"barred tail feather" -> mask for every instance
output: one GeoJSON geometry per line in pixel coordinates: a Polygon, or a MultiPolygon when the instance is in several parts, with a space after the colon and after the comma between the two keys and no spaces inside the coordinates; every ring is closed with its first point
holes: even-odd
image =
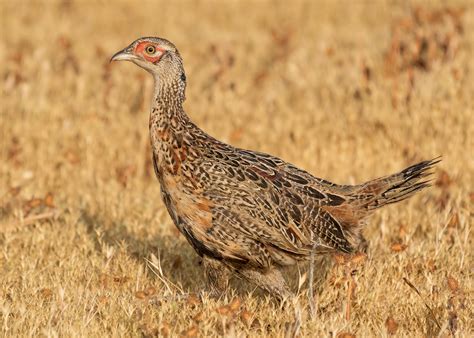
{"type": "Polygon", "coordinates": [[[440,156],[434,159],[418,163],[407,168],[396,174],[385,177],[366,183],[361,190],[362,193],[375,193],[374,197],[367,202],[367,209],[370,210],[376,209],[386,205],[398,202],[406,199],[412,196],[418,191],[423,189],[431,185],[431,179],[424,179],[433,174],[431,170],[435,165],[441,161],[440,156]]]}

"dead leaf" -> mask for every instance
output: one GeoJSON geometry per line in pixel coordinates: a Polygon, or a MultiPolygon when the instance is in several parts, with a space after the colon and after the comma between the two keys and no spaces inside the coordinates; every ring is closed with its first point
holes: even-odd
{"type": "Polygon", "coordinates": [[[32,209],[42,205],[43,204],[43,200],[39,198],[34,198],[28,201],[27,200],[26,206],[28,209],[32,209]]]}
{"type": "Polygon", "coordinates": [[[474,192],[470,192],[468,196],[469,196],[469,198],[470,202],[474,203],[474,192]]]}
{"type": "Polygon", "coordinates": [[[135,165],[123,165],[125,166],[120,166],[116,168],[116,177],[117,181],[125,187],[127,186],[128,181],[130,178],[135,176],[137,170],[135,165]]]}
{"type": "Polygon", "coordinates": [[[67,150],[65,154],[65,157],[68,162],[73,165],[79,164],[81,161],[80,157],[77,152],[71,149],[69,150],[67,150]]]}
{"type": "Polygon", "coordinates": [[[400,224],[399,227],[399,237],[405,237],[407,234],[407,229],[405,224],[400,224]]]}
{"type": "Polygon", "coordinates": [[[450,290],[454,293],[458,291],[459,289],[459,284],[457,280],[453,277],[452,276],[448,276],[447,279],[447,283],[450,290]]]}
{"type": "Polygon", "coordinates": [[[241,140],[243,133],[243,129],[239,127],[237,128],[235,128],[231,133],[229,137],[230,141],[233,143],[239,142],[241,140]]]}
{"type": "Polygon", "coordinates": [[[113,281],[119,284],[123,284],[127,282],[129,279],[130,278],[125,276],[119,277],[121,276],[115,276],[113,279],[113,281]]]}
{"type": "Polygon", "coordinates": [[[39,291],[40,294],[43,298],[48,300],[52,298],[53,294],[52,290],[48,288],[44,288],[39,291]]]}
{"type": "Polygon", "coordinates": [[[333,255],[334,259],[336,263],[336,264],[341,265],[345,264],[346,260],[344,255],[340,254],[337,254],[333,255]]]}
{"type": "Polygon", "coordinates": [[[448,228],[457,228],[459,225],[459,217],[457,212],[452,212],[451,215],[451,217],[448,223],[448,228]]]}
{"type": "Polygon", "coordinates": [[[228,305],[230,310],[233,312],[235,312],[239,311],[241,303],[239,299],[240,298],[234,298],[230,304],[228,305]]]}
{"type": "Polygon", "coordinates": [[[199,322],[203,321],[205,319],[205,315],[204,311],[200,311],[200,312],[196,314],[193,318],[194,321],[199,322]]]}
{"type": "Polygon", "coordinates": [[[181,336],[186,337],[197,337],[199,332],[199,330],[197,326],[195,324],[188,329],[182,332],[181,335],[181,336]]]}
{"type": "Polygon", "coordinates": [[[433,259],[429,259],[426,264],[427,269],[431,272],[434,272],[436,269],[435,260],[433,259]]]}
{"type": "Polygon", "coordinates": [[[437,206],[442,210],[446,209],[447,206],[450,200],[451,195],[450,194],[447,190],[442,190],[442,191],[436,202],[437,206]]]}
{"type": "Polygon", "coordinates": [[[250,326],[251,329],[254,330],[258,330],[263,327],[262,326],[262,325],[258,319],[254,319],[256,320],[253,320],[250,326]]]}
{"type": "Polygon", "coordinates": [[[392,22],[392,37],[390,42],[390,46],[385,54],[385,63],[386,75],[394,77],[404,74],[411,69],[419,71],[427,71],[431,70],[433,65],[438,62],[447,62],[453,59],[458,49],[459,41],[463,36],[464,27],[461,20],[462,14],[454,15],[449,13],[463,13],[452,7],[447,7],[440,9],[428,9],[419,7],[412,10],[410,14],[404,17],[397,19],[392,22]]]}
{"type": "Polygon", "coordinates": [[[436,186],[442,188],[448,188],[452,183],[453,182],[451,178],[448,173],[444,170],[440,169],[436,180],[435,183],[436,186]]]}
{"type": "Polygon", "coordinates": [[[407,247],[407,245],[399,243],[395,243],[391,245],[391,251],[394,252],[400,252],[404,251],[407,247]]]}
{"type": "Polygon", "coordinates": [[[366,260],[367,259],[367,255],[361,252],[358,253],[351,257],[350,262],[355,265],[363,264],[366,260]]]}
{"type": "MultiPolygon", "coordinates": [[[[12,197],[16,197],[20,192],[21,191],[21,187],[19,186],[15,187],[11,187],[9,191],[12,196],[12,197]]],[[[474,192],[473,195],[474,197],[474,192]]]]}
{"type": "Polygon", "coordinates": [[[166,322],[162,322],[162,326],[160,332],[162,336],[167,337],[170,335],[170,330],[168,322],[164,321],[166,322]]]}
{"type": "Polygon", "coordinates": [[[458,316],[456,312],[454,311],[450,311],[449,314],[449,320],[448,318],[449,328],[450,330],[452,335],[455,336],[456,336],[456,332],[458,327],[458,316]]]}
{"type": "Polygon", "coordinates": [[[48,193],[45,197],[43,202],[45,206],[52,208],[54,208],[55,207],[54,202],[53,194],[52,193],[48,193]]]}
{"type": "Polygon", "coordinates": [[[135,297],[139,299],[145,299],[147,297],[145,293],[146,292],[141,291],[137,291],[135,294],[135,297]]]}
{"type": "Polygon", "coordinates": [[[227,316],[231,314],[231,312],[229,306],[222,306],[215,309],[217,310],[215,311],[221,315],[227,316]]]}
{"type": "Polygon", "coordinates": [[[398,328],[398,324],[393,317],[389,316],[386,320],[385,325],[386,325],[387,333],[390,335],[394,335],[396,332],[398,328]]]}
{"type": "Polygon", "coordinates": [[[241,321],[248,327],[250,327],[252,324],[253,319],[252,321],[253,316],[252,315],[249,311],[245,310],[243,310],[240,315],[241,321]]]}
{"type": "Polygon", "coordinates": [[[355,338],[357,337],[353,334],[349,332],[339,332],[336,336],[336,338],[355,338]]]}
{"type": "Polygon", "coordinates": [[[155,294],[156,294],[156,290],[155,288],[150,286],[151,287],[147,287],[144,291],[144,294],[147,296],[151,296],[155,294]]]}
{"type": "Polygon", "coordinates": [[[192,294],[188,296],[187,300],[187,304],[192,307],[195,307],[201,304],[201,300],[194,294],[192,294]]]}

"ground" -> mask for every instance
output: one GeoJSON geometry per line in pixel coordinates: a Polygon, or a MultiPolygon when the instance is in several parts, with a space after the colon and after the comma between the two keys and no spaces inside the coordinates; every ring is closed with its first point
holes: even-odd
{"type": "Polygon", "coordinates": [[[473,336],[473,269],[474,139],[473,77],[474,71],[474,19],[472,2],[321,1],[293,3],[260,1],[225,2],[211,1],[148,2],[39,1],[2,0],[1,7],[0,220],[0,321],[2,336],[206,336],[211,335],[244,336],[430,336],[473,336]],[[141,69],[128,63],[108,64],[109,57],[138,37],[151,35],[168,38],[178,46],[185,63],[188,81],[185,109],[194,121],[213,136],[237,146],[271,153],[328,180],[350,185],[395,172],[419,160],[443,156],[434,174],[434,185],[407,201],[377,211],[364,231],[369,241],[368,255],[327,257],[316,263],[314,314],[309,310],[307,264],[286,273],[299,297],[282,306],[269,296],[237,280],[225,296],[217,300],[208,296],[198,257],[173,225],[162,203],[150,160],[148,132],[148,112],[153,80],[141,69]]]}

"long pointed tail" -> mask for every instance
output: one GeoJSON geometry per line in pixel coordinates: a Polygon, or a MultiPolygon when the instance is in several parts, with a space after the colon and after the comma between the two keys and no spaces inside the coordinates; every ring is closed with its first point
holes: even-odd
{"type": "Polygon", "coordinates": [[[360,187],[362,188],[357,192],[367,196],[372,196],[372,198],[367,198],[367,209],[371,210],[379,208],[385,205],[395,203],[401,201],[410,197],[423,188],[430,186],[431,180],[425,178],[434,173],[430,170],[433,166],[441,161],[441,157],[439,157],[434,159],[418,163],[407,168],[396,174],[395,174],[370,181],[360,187]]]}

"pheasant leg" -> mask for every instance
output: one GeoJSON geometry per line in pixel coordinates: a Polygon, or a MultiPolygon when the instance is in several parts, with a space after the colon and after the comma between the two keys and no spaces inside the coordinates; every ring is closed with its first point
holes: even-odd
{"type": "Polygon", "coordinates": [[[219,296],[223,293],[228,289],[230,273],[228,269],[225,265],[218,261],[214,259],[204,256],[202,263],[204,268],[204,272],[207,280],[210,287],[211,294],[214,296],[219,296]]]}

